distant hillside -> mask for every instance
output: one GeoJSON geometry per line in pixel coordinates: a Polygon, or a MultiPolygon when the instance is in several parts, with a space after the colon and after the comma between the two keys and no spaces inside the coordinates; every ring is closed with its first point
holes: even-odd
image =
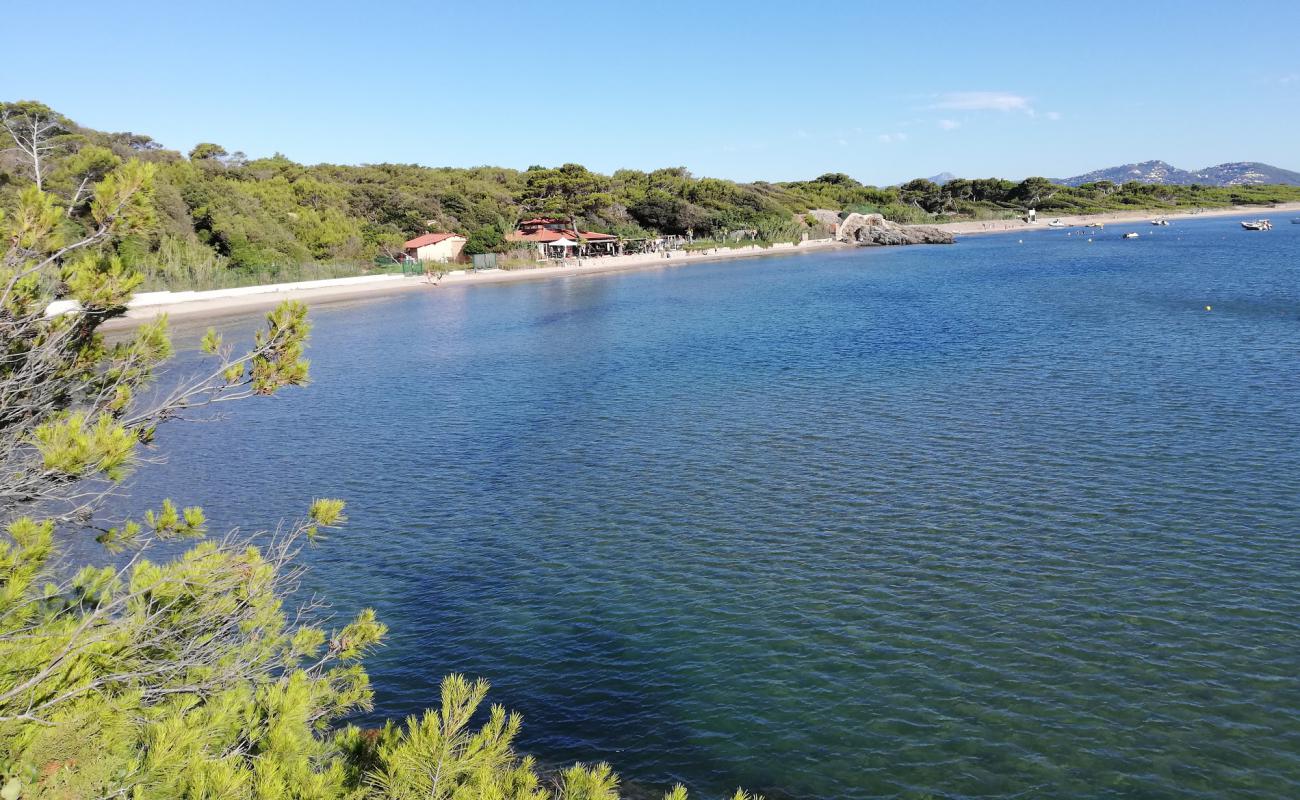
{"type": "Polygon", "coordinates": [[[1196,171],[1186,171],[1159,160],[1154,160],[1103,169],[1057,181],[1065,186],[1074,186],[1101,181],[1110,181],[1119,185],[1133,180],[1143,184],[1231,186],[1277,184],[1300,185],[1300,173],[1257,162],[1231,162],[1209,167],[1196,171]]]}
{"type": "Polygon", "coordinates": [[[1231,162],[1204,169],[1197,173],[1202,182],[1225,186],[1274,184],[1300,185],[1300,172],[1283,169],[1258,162],[1231,162]]]}
{"type": "Polygon", "coordinates": [[[950,172],[944,171],[927,179],[938,185],[942,186],[953,180],[955,180],[957,176],[950,172]]]}

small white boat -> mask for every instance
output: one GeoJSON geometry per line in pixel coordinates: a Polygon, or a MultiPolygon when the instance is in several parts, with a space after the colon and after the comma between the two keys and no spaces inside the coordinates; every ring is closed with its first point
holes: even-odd
{"type": "Polygon", "coordinates": [[[1258,231],[1271,230],[1272,226],[1270,220],[1264,219],[1249,221],[1243,221],[1241,224],[1243,228],[1247,230],[1258,231]]]}
{"type": "Polygon", "coordinates": [[[1151,224],[1154,226],[1167,226],[1170,224],[1168,220],[1162,219],[1151,220],[1151,224]]]}
{"type": "Polygon", "coordinates": [[[1139,234],[1136,232],[1131,232],[1123,234],[1122,239],[1134,239],[1139,238],[1139,234]]]}
{"type": "Polygon", "coordinates": [[[1057,218],[1058,219],[1053,219],[1048,223],[1048,227],[1055,228],[1059,228],[1070,227],[1065,223],[1061,219],[1057,218]]]}

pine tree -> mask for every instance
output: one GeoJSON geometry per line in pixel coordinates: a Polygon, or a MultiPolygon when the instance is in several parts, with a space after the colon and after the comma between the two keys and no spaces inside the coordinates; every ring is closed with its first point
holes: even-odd
{"type": "MultiPolygon", "coordinates": [[[[368,609],[337,631],[303,623],[316,609],[288,605],[300,578],[299,551],[345,521],[342,501],[318,497],[299,520],[263,535],[211,535],[204,510],[170,501],[127,520],[103,519],[103,501],[121,488],[163,422],[212,412],[226,402],[268,395],[308,382],[304,348],[310,330],[304,306],[287,302],[268,314],[249,351],[237,352],[212,330],[200,345],[210,363],[201,375],[158,392],[154,375],[173,354],[165,318],[139,325],[131,336],[110,344],[101,328],[122,314],[141,278],[120,256],[121,243],[153,226],[154,165],[84,149],[61,162],[48,142],[48,109],[24,106],[39,135],[18,141],[34,154],[33,178],[0,224],[0,362],[0,800],[39,798],[464,798],[610,800],[617,797],[617,780],[608,765],[576,766],[549,780],[512,748],[521,720],[497,706],[477,730],[468,725],[487,696],[488,684],[453,675],[443,682],[439,708],[374,732],[340,724],[348,714],[371,707],[372,691],[361,661],[387,631],[368,609]],[[110,565],[69,570],[59,559],[69,539],[92,534],[115,558],[110,565]],[[180,557],[151,559],[160,542],[193,540],[180,557]]],[[[9,113],[6,126],[23,122],[9,113]]]]}

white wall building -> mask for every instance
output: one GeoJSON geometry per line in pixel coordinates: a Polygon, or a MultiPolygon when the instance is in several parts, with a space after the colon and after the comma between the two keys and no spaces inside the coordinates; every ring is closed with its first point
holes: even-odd
{"type": "Polygon", "coordinates": [[[404,243],[403,248],[408,258],[424,262],[450,262],[458,259],[467,240],[465,236],[452,233],[430,233],[415,238],[404,243]]]}

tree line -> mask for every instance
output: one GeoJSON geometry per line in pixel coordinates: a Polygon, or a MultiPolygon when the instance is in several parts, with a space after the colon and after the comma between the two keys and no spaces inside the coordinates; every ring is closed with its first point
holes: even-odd
{"type": "Polygon", "coordinates": [[[185,289],[294,278],[305,266],[354,272],[397,256],[402,242],[427,231],[452,231],[468,236],[467,254],[506,251],[506,236],[522,218],[539,214],[560,216],[581,229],[635,238],[677,235],[716,240],[738,231],[763,241],[794,240],[820,225],[812,210],[877,212],[894,221],[908,223],[1010,218],[1032,208],[1047,214],[1088,213],[1140,208],[1158,210],[1300,199],[1300,188],[1279,186],[1236,187],[1120,185],[1104,182],[1065,188],[1038,176],[1017,182],[995,178],[953,180],[941,185],[922,179],[891,187],[867,186],[843,173],[828,173],[807,181],[742,183],[693,175],[681,166],[645,172],[626,168],[604,176],[577,164],[519,170],[497,167],[433,168],[407,164],[301,165],[282,155],[253,159],[213,143],[201,143],[185,154],[168,149],[144,134],[96,132],[37,102],[4,103],[2,112],[13,146],[0,156],[0,208],[13,208],[23,187],[32,184],[63,199],[74,210],[87,202],[86,187],[125,161],[134,160],[154,166],[152,213],[158,224],[123,237],[115,246],[120,257],[144,275],[146,288],[185,289]]]}

